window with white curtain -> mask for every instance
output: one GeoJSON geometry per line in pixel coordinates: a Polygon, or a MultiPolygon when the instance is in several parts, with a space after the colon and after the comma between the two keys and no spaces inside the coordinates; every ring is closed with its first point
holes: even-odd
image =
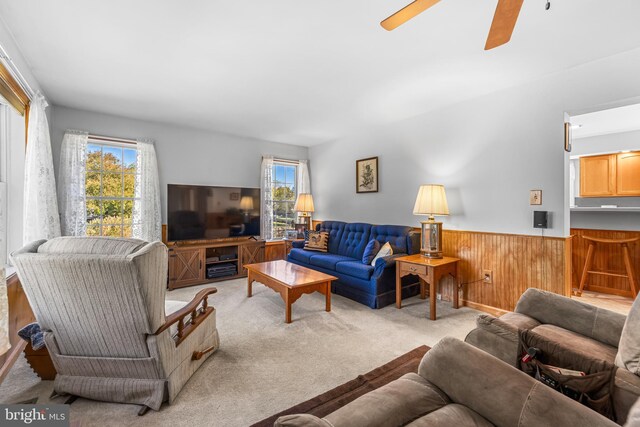
{"type": "Polygon", "coordinates": [[[87,147],[85,188],[86,192],[86,205],[87,217],[86,236],[132,237],[133,219],[133,212],[136,199],[135,194],[135,186],[137,170],[137,150],[134,144],[100,143],[89,138],[87,147]]]}
{"type": "Polygon", "coordinates": [[[275,159],[272,172],[273,180],[273,187],[272,191],[273,205],[273,239],[284,238],[286,229],[293,229],[295,224],[297,214],[293,209],[297,195],[297,172],[298,164],[294,162],[283,162],[275,159]]]}

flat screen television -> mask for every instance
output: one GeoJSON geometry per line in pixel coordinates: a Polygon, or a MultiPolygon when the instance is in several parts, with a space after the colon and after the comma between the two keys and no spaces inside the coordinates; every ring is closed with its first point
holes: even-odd
{"type": "Polygon", "coordinates": [[[169,241],[175,241],[260,236],[260,189],[253,188],[183,185],[168,184],[168,212],[167,237],[169,241]]]}

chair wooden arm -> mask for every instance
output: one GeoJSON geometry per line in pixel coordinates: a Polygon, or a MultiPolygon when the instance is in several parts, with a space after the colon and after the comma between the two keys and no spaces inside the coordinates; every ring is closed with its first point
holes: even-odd
{"type": "Polygon", "coordinates": [[[193,299],[186,306],[166,317],[166,322],[154,333],[157,335],[170,328],[173,324],[178,323],[178,332],[175,338],[176,346],[180,344],[188,335],[214,311],[213,307],[208,306],[208,296],[217,292],[216,288],[211,287],[199,291],[193,299]],[[190,315],[187,323],[184,319],[190,315]]]}

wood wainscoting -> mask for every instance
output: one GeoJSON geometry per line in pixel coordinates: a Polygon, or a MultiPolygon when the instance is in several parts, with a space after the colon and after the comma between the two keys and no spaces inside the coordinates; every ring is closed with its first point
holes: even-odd
{"type": "MultiPolygon", "coordinates": [[[[586,259],[586,255],[589,243],[583,236],[611,239],[624,239],[640,237],[640,231],[624,231],[583,229],[571,228],[572,242],[572,249],[573,287],[578,288],[582,272],[586,259]]],[[[614,244],[598,244],[594,252],[593,265],[593,270],[625,273],[625,268],[621,246],[614,244]]],[[[589,274],[586,290],[628,297],[632,297],[628,279],[619,277],[589,274]]],[[[636,284],[640,278],[640,241],[629,245],[631,263],[636,279],[636,284]]]]}
{"type": "MultiPolygon", "coordinates": [[[[529,288],[537,288],[566,296],[571,296],[571,238],[551,237],[451,230],[443,230],[443,252],[448,256],[460,258],[458,275],[462,288],[461,300],[463,305],[496,314],[512,311],[523,292],[529,288]],[[482,282],[483,270],[492,270],[494,282],[490,284],[482,282]]],[[[451,300],[455,282],[450,277],[442,280],[441,287],[442,299],[451,300]]]]}

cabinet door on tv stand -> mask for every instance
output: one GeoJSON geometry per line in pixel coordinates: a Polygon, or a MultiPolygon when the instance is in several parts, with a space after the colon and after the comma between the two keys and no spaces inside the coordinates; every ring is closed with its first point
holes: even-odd
{"type": "Polygon", "coordinates": [[[242,245],[240,250],[241,254],[242,270],[242,274],[246,276],[247,272],[243,265],[264,262],[265,254],[265,242],[256,242],[254,243],[247,243],[242,245]]]}
{"type": "Polygon", "coordinates": [[[182,249],[171,249],[169,253],[169,290],[200,283],[204,280],[204,256],[205,254],[203,249],[191,249],[186,248],[182,249]]]}

